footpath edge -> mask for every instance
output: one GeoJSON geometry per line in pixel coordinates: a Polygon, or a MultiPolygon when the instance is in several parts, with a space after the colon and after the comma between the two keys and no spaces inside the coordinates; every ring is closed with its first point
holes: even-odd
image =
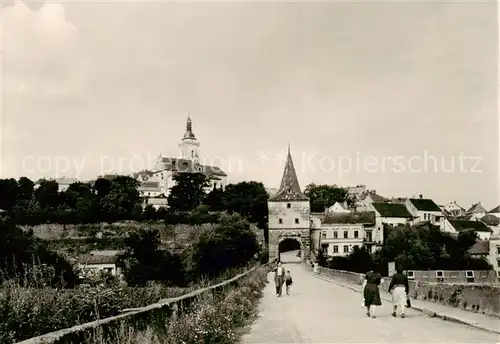
{"type": "MultiPolygon", "coordinates": [[[[495,329],[485,325],[478,323],[471,322],[470,320],[466,320],[456,316],[434,311],[434,310],[424,307],[420,307],[412,304],[411,309],[421,312],[425,314],[430,317],[436,317],[441,319],[447,321],[469,326],[489,332],[500,334],[500,328],[495,329]]],[[[350,289],[356,292],[361,293],[360,289],[346,283],[341,282],[340,279],[331,277],[326,277],[322,274],[313,272],[308,269],[311,274],[315,277],[322,280],[333,283],[342,287],[350,289]]],[[[391,299],[385,295],[381,295],[381,298],[386,301],[392,302],[392,299],[391,299]]]]}

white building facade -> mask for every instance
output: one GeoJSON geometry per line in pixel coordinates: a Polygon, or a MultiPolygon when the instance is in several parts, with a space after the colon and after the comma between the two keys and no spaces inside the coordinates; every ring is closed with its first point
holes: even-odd
{"type": "Polygon", "coordinates": [[[192,122],[189,116],[186,123],[186,131],[181,141],[178,145],[180,150],[180,155],[176,158],[163,157],[162,154],[158,156],[154,169],[151,171],[141,171],[133,174],[133,177],[139,180],[141,184],[139,191],[143,197],[164,199],[159,201],[147,202],[147,204],[155,204],[155,207],[162,206],[167,206],[167,200],[171,187],[175,185],[174,177],[176,173],[189,173],[200,172],[206,175],[209,181],[209,186],[205,189],[208,193],[214,188],[224,188],[227,182],[227,174],[216,166],[202,164],[199,150],[200,144],[196,138],[192,130],[192,122]]]}

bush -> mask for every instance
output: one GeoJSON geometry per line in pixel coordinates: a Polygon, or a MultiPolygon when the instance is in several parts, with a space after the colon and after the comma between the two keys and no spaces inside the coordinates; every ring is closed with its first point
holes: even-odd
{"type": "Polygon", "coordinates": [[[223,343],[228,344],[237,343],[241,332],[241,328],[246,325],[249,320],[256,316],[257,304],[262,295],[262,291],[267,282],[267,275],[270,269],[266,267],[261,267],[237,284],[240,286],[228,287],[222,295],[214,296],[210,293],[203,294],[189,311],[179,315],[176,319],[172,319],[158,328],[149,327],[144,331],[130,330],[123,327],[118,330],[112,341],[107,338],[96,336],[88,342],[92,343],[133,343],[166,344],[176,344],[180,343],[189,344],[223,343]]]}

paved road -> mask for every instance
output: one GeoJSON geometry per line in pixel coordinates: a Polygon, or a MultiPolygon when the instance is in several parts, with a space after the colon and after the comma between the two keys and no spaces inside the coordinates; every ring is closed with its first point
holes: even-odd
{"type": "MultiPolygon", "coordinates": [[[[243,336],[241,343],[399,343],[499,343],[500,339],[498,335],[466,326],[428,317],[422,313],[408,309],[406,319],[391,317],[392,305],[386,302],[378,310],[377,319],[368,318],[365,314],[365,309],[361,307],[361,294],[327,281],[317,278],[301,264],[286,263],[285,267],[290,270],[294,279],[292,295],[279,298],[275,295],[273,276],[269,275],[269,282],[264,291],[264,297],[260,305],[259,317],[252,326],[250,332],[243,336]]],[[[290,257],[282,257],[283,261],[295,260],[290,252],[290,257]]]]}

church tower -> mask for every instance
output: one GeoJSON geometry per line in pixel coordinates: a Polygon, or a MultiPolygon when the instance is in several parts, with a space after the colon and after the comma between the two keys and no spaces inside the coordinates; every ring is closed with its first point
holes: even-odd
{"type": "Polygon", "coordinates": [[[197,166],[200,162],[199,157],[199,147],[200,143],[197,140],[192,130],[192,121],[189,115],[186,122],[186,131],[183,137],[181,142],[179,144],[180,152],[180,156],[179,158],[193,161],[197,166]]]}
{"type": "Polygon", "coordinates": [[[310,254],[310,207],[309,198],[302,194],[290,152],[289,147],[280,187],[278,191],[273,197],[268,200],[269,246],[269,261],[279,257],[279,249],[280,243],[286,240],[295,240],[300,244],[302,260],[308,259],[310,254]]]}

